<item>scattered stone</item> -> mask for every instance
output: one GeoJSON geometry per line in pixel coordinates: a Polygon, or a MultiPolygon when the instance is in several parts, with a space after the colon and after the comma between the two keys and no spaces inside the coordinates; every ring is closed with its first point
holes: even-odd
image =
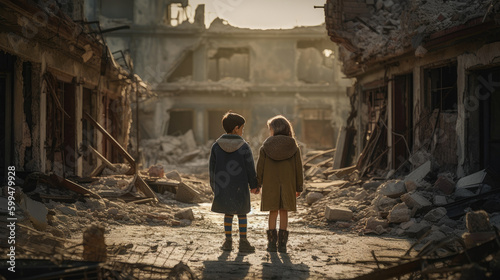
{"type": "Polygon", "coordinates": [[[67,206],[62,205],[56,209],[62,213],[62,214],[70,216],[76,216],[77,214],[77,210],[74,208],[67,206]]]}
{"type": "Polygon", "coordinates": [[[370,5],[374,5],[375,4],[375,0],[366,0],[366,4],[370,5]]]}
{"type": "Polygon", "coordinates": [[[438,221],[446,215],[447,211],[444,207],[441,207],[433,209],[427,213],[424,217],[425,220],[432,222],[436,222],[438,221]]]}
{"type": "Polygon", "coordinates": [[[362,190],[362,191],[358,193],[354,196],[354,200],[357,200],[355,201],[361,202],[365,200],[369,195],[365,190],[362,190]]]}
{"type": "Polygon", "coordinates": [[[438,176],[438,178],[434,184],[434,188],[435,188],[442,192],[443,194],[448,195],[452,194],[454,192],[455,188],[455,183],[452,179],[447,176],[446,176],[440,175],[442,176],[438,176]]]}
{"type": "Polygon", "coordinates": [[[418,209],[427,206],[431,206],[432,204],[431,202],[418,193],[408,193],[401,196],[401,200],[406,203],[407,207],[414,208],[418,209]]]}
{"type": "Polygon", "coordinates": [[[314,203],[324,197],[325,196],[321,193],[317,192],[311,192],[307,194],[306,198],[306,202],[309,206],[310,205],[314,203]]]}
{"type": "Polygon", "coordinates": [[[369,181],[367,182],[366,182],[362,185],[363,189],[368,190],[373,190],[378,188],[383,182],[379,181],[369,181]]]}
{"type": "Polygon", "coordinates": [[[182,220],[183,219],[190,220],[190,221],[194,220],[194,216],[193,212],[191,208],[187,209],[186,209],[178,211],[174,216],[177,218],[182,220]]]}
{"type": "Polygon", "coordinates": [[[406,190],[408,193],[416,191],[418,189],[418,185],[413,181],[407,181],[406,180],[405,185],[406,190]]]}
{"type": "Polygon", "coordinates": [[[165,176],[164,169],[162,165],[152,165],[154,166],[150,166],[150,167],[148,170],[148,175],[151,177],[158,177],[162,178],[165,176]]]}
{"type": "Polygon", "coordinates": [[[442,206],[447,204],[447,200],[445,196],[437,195],[435,197],[434,195],[433,201],[434,205],[438,206],[442,206]]]}
{"type": "Polygon", "coordinates": [[[406,233],[409,237],[414,238],[419,238],[424,234],[431,228],[431,224],[428,222],[424,220],[419,223],[416,223],[409,227],[406,231],[406,233]]]}
{"type": "MultiPolygon", "coordinates": [[[[483,183],[484,179],[486,178],[487,172],[484,170],[477,172],[470,175],[462,178],[457,182],[456,186],[456,190],[457,192],[461,192],[463,190],[467,190],[472,193],[475,194],[479,194],[480,190],[480,188],[479,188],[483,183]]],[[[463,193],[466,194],[466,192],[463,193]]]]}
{"type": "Polygon", "coordinates": [[[165,175],[165,177],[169,179],[174,180],[181,182],[182,180],[182,179],[178,171],[176,170],[172,170],[174,171],[167,172],[165,175]]]}
{"type": "Polygon", "coordinates": [[[372,200],[371,204],[381,211],[384,211],[392,209],[393,206],[397,204],[397,200],[392,198],[387,197],[382,195],[378,195],[375,199],[372,200]]]}
{"type": "Polygon", "coordinates": [[[419,182],[424,180],[424,179],[431,171],[432,165],[430,160],[428,160],[428,161],[421,165],[416,169],[406,176],[404,181],[406,182],[408,181],[412,181],[418,184],[419,182]]]}
{"type": "Polygon", "coordinates": [[[487,232],[492,230],[492,228],[489,219],[488,213],[483,210],[478,210],[480,211],[468,212],[466,215],[466,226],[469,232],[473,233],[478,232],[487,232]]]}
{"type": "Polygon", "coordinates": [[[389,180],[378,187],[377,191],[379,194],[384,195],[391,198],[395,198],[399,197],[403,194],[406,193],[405,183],[401,180],[389,180]]]}
{"type": "Polygon", "coordinates": [[[391,223],[399,223],[408,222],[410,219],[411,212],[407,205],[404,203],[400,203],[396,205],[395,205],[389,213],[388,217],[388,221],[391,223]]]}
{"type": "Polygon", "coordinates": [[[377,10],[383,9],[382,8],[384,5],[384,1],[382,0],[377,0],[376,4],[375,5],[377,10]]]}
{"type": "Polygon", "coordinates": [[[416,224],[416,222],[414,218],[411,218],[409,221],[401,223],[400,226],[403,230],[405,230],[409,228],[415,224],[416,224]]]}
{"type": "Polygon", "coordinates": [[[353,212],[350,209],[342,207],[334,206],[326,206],[325,213],[325,218],[330,221],[347,221],[351,220],[353,216],[353,212]]]}
{"type": "Polygon", "coordinates": [[[382,220],[375,217],[369,217],[366,221],[365,225],[365,229],[368,230],[376,230],[377,226],[382,226],[383,228],[387,228],[389,224],[386,220],[382,220]]]}
{"type": "Polygon", "coordinates": [[[391,0],[385,0],[383,4],[385,9],[387,10],[391,10],[390,9],[394,4],[395,3],[391,0]]]}
{"type": "Polygon", "coordinates": [[[119,211],[117,208],[109,208],[107,211],[108,214],[114,216],[118,215],[119,211]]]}

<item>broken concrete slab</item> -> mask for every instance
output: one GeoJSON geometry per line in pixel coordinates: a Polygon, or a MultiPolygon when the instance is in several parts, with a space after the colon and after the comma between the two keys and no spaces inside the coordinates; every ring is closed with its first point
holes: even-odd
{"type": "Polygon", "coordinates": [[[429,211],[424,217],[424,219],[430,222],[436,222],[438,221],[445,216],[447,212],[446,208],[442,207],[438,207],[429,211]]]}
{"type": "Polygon", "coordinates": [[[349,209],[344,207],[334,206],[326,206],[325,211],[325,218],[329,221],[349,221],[351,220],[353,216],[353,212],[349,209]]]}
{"type": "Polygon", "coordinates": [[[361,202],[365,201],[365,200],[369,195],[367,191],[365,190],[363,190],[359,192],[354,196],[354,200],[355,200],[359,202],[361,202]]]}
{"type": "Polygon", "coordinates": [[[391,180],[387,181],[378,187],[377,191],[378,193],[385,196],[392,198],[396,198],[401,196],[402,194],[406,193],[405,182],[401,180],[391,180]]]}
{"type": "Polygon", "coordinates": [[[387,211],[391,209],[393,209],[391,208],[399,202],[395,199],[391,198],[381,195],[378,195],[372,200],[371,205],[375,206],[378,210],[383,211],[387,211]]]}
{"type": "Polygon", "coordinates": [[[183,220],[190,220],[190,221],[194,220],[194,216],[193,212],[191,208],[187,209],[181,210],[175,213],[174,216],[179,219],[183,220]]]}
{"type": "Polygon", "coordinates": [[[424,197],[418,193],[407,193],[403,195],[402,194],[401,199],[404,203],[405,202],[408,207],[418,209],[427,206],[431,206],[432,204],[431,202],[424,197]]]}
{"type": "Polygon", "coordinates": [[[306,199],[306,203],[309,205],[311,205],[317,201],[324,197],[325,196],[321,193],[317,192],[311,192],[307,194],[306,199]]]}
{"type": "Polygon", "coordinates": [[[193,203],[199,199],[200,193],[185,183],[180,183],[177,188],[175,199],[181,202],[189,203],[193,203]]]}
{"type": "Polygon", "coordinates": [[[384,182],[380,181],[369,181],[367,182],[366,182],[362,185],[363,189],[367,190],[371,190],[376,189],[384,182]]]}
{"type": "MultiPolygon", "coordinates": [[[[462,190],[467,190],[472,193],[476,195],[481,193],[482,189],[483,183],[487,175],[487,174],[486,170],[482,170],[480,171],[462,178],[456,183],[456,191],[462,193],[462,190]]],[[[467,194],[469,192],[463,192],[463,194],[467,194]]]]}
{"type": "Polygon", "coordinates": [[[186,146],[188,151],[192,151],[192,150],[196,149],[197,145],[195,138],[194,133],[192,129],[189,129],[183,136],[183,141],[186,146]]]}
{"type": "Polygon", "coordinates": [[[409,228],[415,224],[416,224],[416,220],[413,218],[412,217],[409,221],[401,223],[400,226],[403,230],[405,230],[409,228]]]}
{"type": "Polygon", "coordinates": [[[60,211],[62,214],[70,216],[77,216],[77,210],[74,208],[69,206],[61,205],[56,208],[56,209],[60,211]]]}
{"type": "Polygon", "coordinates": [[[418,184],[421,181],[432,171],[432,164],[430,160],[423,164],[406,176],[404,180],[405,182],[410,181],[412,181],[418,184]]]}
{"type": "Polygon", "coordinates": [[[179,158],[178,161],[179,164],[185,163],[190,161],[197,157],[201,152],[201,150],[197,149],[196,150],[192,150],[191,152],[186,153],[179,158]]]}
{"type": "Polygon", "coordinates": [[[392,208],[387,218],[390,223],[399,223],[408,222],[410,219],[411,212],[407,205],[404,203],[399,203],[392,208]]]}
{"type": "Polygon", "coordinates": [[[406,180],[405,185],[406,190],[408,193],[413,192],[417,190],[419,186],[413,181],[407,181],[406,180]]]}

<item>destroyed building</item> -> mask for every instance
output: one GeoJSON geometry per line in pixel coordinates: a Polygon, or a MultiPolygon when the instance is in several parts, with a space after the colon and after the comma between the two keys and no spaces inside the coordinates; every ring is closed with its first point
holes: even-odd
{"type": "MultiPolygon", "coordinates": [[[[340,58],[343,63],[343,71],[348,77],[357,79],[355,88],[350,94],[352,107],[345,132],[345,142],[356,144],[351,158],[368,157],[373,169],[407,171],[413,166],[417,166],[432,157],[442,171],[450,171],[459,178],[483,169],[491,173],[500,174],[499,117],[500,59],[500,4],[496,1],[443,1],[349,0],[345,1],[328,0],[324,6],[326,26],[330,39],[340,45],[340,58]]],[[[344,167],[352,164],[346,156],[344,167]]]]}
{"type": "Polygon", "coordinates": [[[98,132],[98,127],[89,120],[93,119],[121,145],[127,148],[132,115],[130,105],[136,97],[147,94],[148,89],[138,76],[118,64],[103,40],[101,31],[97,26],[84,21],[84,1],[0,1],[0,17],[1,21],[0,42],[0,103],[3,107],[0,111],[0,144],[0,168],[7,171],[7,166],[14,165],[18,176],[22,178],[21,174],[33,172],[54,173],[60,176],[87,176],[102,163],[95,152],[113,162],[121,162],[123,157],[115,147],[98,132]]]}
{"type": "Polygon", "coordinates": [[[299,141],[313,148],[330,148],[335,146],[340,126],[349,109],[346,88],[352,85],[351,79],[346,79],[341,72],[336,45],[327,39],[324,26],[303,27],[281,30],[258,30],[234,27],[218,17],[206,28],[204,22],[204,5],[199,5],[192,19],[184,16],[187,10],[195,10],[185,1],[127,1],[127,5],[113,6],[104,0],[87,16],[89,20],[99,20],[107,28],[130,23],[131,29],[106,34],[106,39],[111,50],[128,50],[135,63],[136,72],[151,84],[159,98],[141,104],[139,130],[142,139],[184,134],[192,129],[197,145],[203,145],[217,139],[223,132],[220,122],[223,114],[229,110],[243,114],[247,119],[245,137],[258,145],[266,135],[266,120],[274,115],[283,114],[292,121],[299,141]]]}

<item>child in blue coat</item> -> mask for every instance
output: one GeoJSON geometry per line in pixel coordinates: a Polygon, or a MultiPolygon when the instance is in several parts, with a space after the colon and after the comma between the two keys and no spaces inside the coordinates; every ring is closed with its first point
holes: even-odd
{"type": "Polygon", "coordinates": [[[228,251],[232,250],[232,229],[233,215],[238,215],[240,237],[239,248],[239,252],[254,252],[255,248],[248,243],[247,234],[247,218],[246,214],[250,212],[250,192],[258,194],[260,190],[258,186],[254,162],[252,152],[247,142],[242,138],[245,120],[240,114],[229,112],[222,117],[222,125],[227,134],[224,134],[212,145],[209,163],[210,183],[214,196],[211,211],[224,214],[225,241],[222,246],[222,250],[228,251]]]}

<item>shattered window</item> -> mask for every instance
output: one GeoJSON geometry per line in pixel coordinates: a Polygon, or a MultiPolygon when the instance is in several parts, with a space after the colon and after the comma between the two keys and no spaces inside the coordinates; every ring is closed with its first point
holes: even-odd
{"type": "Polygon", "coordinates": [[[457,107],[457,65],[450,65],[442,67],[430,69],[426,69],[424,74],[425,76],[425,99],[427,107],[431,109],[431,111],[435,109],[439,109],[442,111],[456,111],[457,107]]]}
{"type": "Polygon", "coordinates": [[[247,81],[249,80],[249,48],[219,48],[211,55],[209,55],[209,64],[208,79],[214,81],[218,81],[227,78],[232,78],[241,79],[247,81]]]}

